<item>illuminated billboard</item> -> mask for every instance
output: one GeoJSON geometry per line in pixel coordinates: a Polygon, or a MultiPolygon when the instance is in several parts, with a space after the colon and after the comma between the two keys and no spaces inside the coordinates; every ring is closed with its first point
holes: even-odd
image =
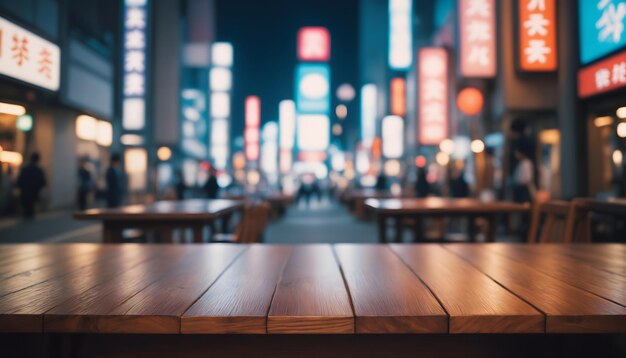
{"type": "Polygon", "coordinates": [[[298,114],[318,114],[322,113],[326,114],[330,112],[330,70],[328,65],[324,64],[320,64],[302,63],[297,66],[296,71],[296,103],[298,114]]]}
{"type": "Polygon", "coordinates": [[[394,70],[408,70],[412,64],[413,60],[413,47],[412,30],[413,26],[412,19],[412,0],[389,0],[389,56],[388,60],[390,68],[394,70]]]}

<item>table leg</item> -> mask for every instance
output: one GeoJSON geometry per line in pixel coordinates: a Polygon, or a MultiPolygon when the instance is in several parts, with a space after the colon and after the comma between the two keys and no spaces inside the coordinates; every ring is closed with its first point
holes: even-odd
{"type": "Polygon", "coordinates": [[[378,217],[379,243],[385,243],[387,242],[386,237],[387,226],[386,225],[387,218],[385,215],[379,214],[378,217]]]}
{"type": "Polygon", "coordinates": [[[474,243],[476,242],[477,230],[475,223],[475,217],[473,216],[468,216],[468,224],[467,222],[468,228],[468,239],[469,241],[474,243]]]}
{"type": "Polygon", "coordinates": [[[224,233],[228,233],[229,231],[230,226],[230,222],[232,215],[232,213],[228,213],[223,217],[222,222],[222,232],[224,233]]]}
{"type": "Polygon", "coordinates": [[[395,242],[400,244],[403,240],[403,233],[404,229],[403,224],[403,217],[401,216],[396,216],[395,219],[395,242]]]}
{"type": "Polygon", "coordinates": [[[497,229],[497,215],[491,215],[487,218],[488,222],[488,229],[486,239],[486,241],[491,243],[495,242],[495,240],[497,229]]]}
{"type": "Polygon", "coordinates": [[[123,230],[123,227],[117,223],[110,221],[104,221],[103,224],[103,238],[102,236],[103,243],[123,243],[123,238],[122,234],[123,230]]]}
{"type": "Polygon", "coordinates": [[[203,231],[204,226],[200,224],[196,224],[192,226],[193,236],[193,242],[196,243],[202,243],[204,242],[203,231]]]}
{"type": "Polygon", "coordinates": [[[418,215],[414,217],[414,228],[413,226],[414,234],[414,242],[422,242],[424,241],[423,222],[422,217],[418,215]]]}

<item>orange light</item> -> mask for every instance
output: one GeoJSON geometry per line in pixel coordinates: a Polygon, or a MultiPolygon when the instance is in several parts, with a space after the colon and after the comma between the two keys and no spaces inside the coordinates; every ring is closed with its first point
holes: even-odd
{"type": "Polygon", "coordinates": [[[380,138],[375,138],[373,142],[371,152],[372,150],[372,156],[375,158],[381,158],[382,156],[382,142],[380,138]]]}
{"type": "Polygon", "coordinates": [[[406,113],[406,83],[405,79],[401,78],[395,78],[391,80],[390,88],[391,102],[390,100],[391,114],[393,115],[400,116],[404,116],[406,113]]]}
{"type": "Polygon", "coordinates": [[[462,113],[469,116],[473,116],[478,114],[482,111],[484,102],[484,98],[480,90],[470,87],[464,89],[460,91],[457,97],[457,106],[462,113]]]}
{"type": "Polygon", "coordinates": [[[420,168],[424,168],[427,164],[426,156],[420,155],[416,157],[415,162],[416,167],[420,168]]]}

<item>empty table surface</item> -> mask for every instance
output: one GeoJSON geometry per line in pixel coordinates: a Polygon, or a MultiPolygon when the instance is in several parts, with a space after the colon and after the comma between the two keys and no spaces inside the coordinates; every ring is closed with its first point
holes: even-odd
{"type": "Polygon", "coordinates": [[[233,200],[226,200],[216,199],[212,200],[192,199],[193,200],[175,201],[161,201],[146,205],[133,205],[110,209],[92,209],[75,214],[74,217],[79,220],[156,220],[154,221],[165,220],[212,219],[224,214],[232,212],[241,208],[243,204],[239,201],[233,200]]]}
{"type": "Polygon", "coordinates": [[[483,214],[500,213],[523,212],[530,210],[530,206],[526,204],[520,204],[506,201],[484,202],[474,199],[463,199],[441,198],[434,197],[421,199],[414,198],[394,199],[367,199],[366,205],[380,213],[386,213],[391,214],[395,213],[414,214],[483,214]]]}
{"type": "Polygon", "coordinates": [[[101,245],[93,244],[37,245],[0,245],[0,332],[223,334],[241,333],[250,334],[392,334],[584,333],[626,333],[626,276],[623,263],[626,259],[626,245],[550,245],[483,244],[365,245],[236,245],[220,244],[198,245],[101,245]]]}

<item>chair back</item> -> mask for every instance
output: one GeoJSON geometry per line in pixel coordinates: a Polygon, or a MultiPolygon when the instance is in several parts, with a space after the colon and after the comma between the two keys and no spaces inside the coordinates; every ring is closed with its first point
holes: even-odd
{"type": "Polygon", "coordinates": [[[240,243],[255,243],[260,242],[269,220],[270,208],[268,204],[264,202],[259,203],[253,203],[247,204],[244,208],[242,218],[235,232],[235,242],[240,243]]]}
{"type": "Polygon", "coordinates": [[[575,225],[575,221],[572,218],[573,212],[572,208],[573,206],[571,202],[556,200],[551,200],[546,202],[536,203],[533,210],[531,225],[528,238],[528,243],[566,242],[573,242],[573,236],[569,236],[574,232],[570,225],[575,225]]]}
{"type": "Polygon", "coordinates": [[[576,229],[576,233],[581,239],[581,241],[592,242],[592,236],[591,229],[593,221],[596,228],[599,222],[606,226],[612,227],[614,239],[619,241],[623,241],[625,229],[624,228],[626,221],[626,199],[617,199],[605,201],[590,199],[580,198],[573,201],[574,208],[574,212],[572,220],[578,222],[580,227],[576,229]]]}

